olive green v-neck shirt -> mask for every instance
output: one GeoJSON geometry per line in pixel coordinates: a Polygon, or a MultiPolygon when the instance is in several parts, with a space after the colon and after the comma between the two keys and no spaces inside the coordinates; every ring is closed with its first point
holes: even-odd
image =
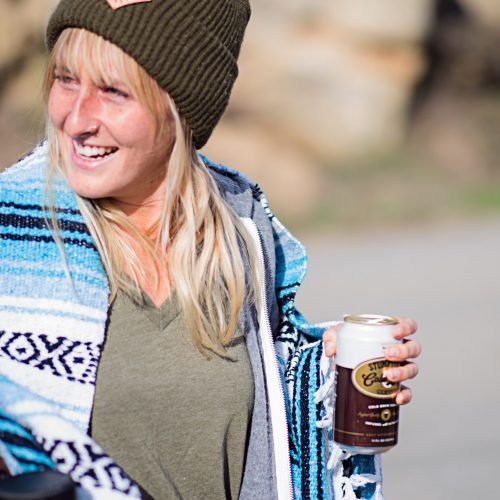
{"type": "Polygon", "coordinates": [[[91,430],[92,436],[115,461],[155,500],[180,499],[184,500],[238,498],[244,467],[247,438],[253,406],[254,390],[252,371],[243,335],[238,331],[228,351],[233,361],[213,355],[207,361],[192,344],[180,306],[174,294],[158,309],[144,293],[142,305],[120,292],[112,305],[106,339],[98,369],[91,430]]]}

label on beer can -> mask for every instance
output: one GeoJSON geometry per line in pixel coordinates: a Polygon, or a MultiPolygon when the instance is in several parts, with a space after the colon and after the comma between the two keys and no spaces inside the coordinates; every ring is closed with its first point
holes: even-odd
{"type": "Polygon", "coordinates": [[[334,433],[334,439],[336,443],[362,448],[378,448],[391,447],[397,444],[399,413],[399,408],[392,396],[398,389],[399,385],[388,381],[382,375],[385,368],[398,365],[382,358],[378,358],[359,364],[353,369],[336,365],[336,374],[337,396],[334,433]]]}
{"type": "Polygon", "coordinates": [[[390,367],[398,367],[400,363],[390,361],[384,358],[376,358],[364,362],[357,365],[352,371],[352,382],[355,388],[361,393],[371,397],[383,399],[392,396],[398,392],[399,388],[399,383],[390,381],[385,378],[383,372],[390,367]]]}

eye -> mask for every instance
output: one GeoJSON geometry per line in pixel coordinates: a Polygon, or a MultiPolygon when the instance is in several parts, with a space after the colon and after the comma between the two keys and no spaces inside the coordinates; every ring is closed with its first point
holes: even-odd
{"type": "Polygon", "coordinates": [[[119,98],[127,99],[130,95],[125,91],[112,86],[107,86],[103,88],[103,92],[107,94],[108,95],[119,98]]]}
{"type": "Polygon", "coordinates": [[[63,72],[55,72],[54,75],[54,80],[58,81],[63,87],[69,87],[74,85],[78,82],[76,78],[76,77],[69,73],[63,72]]]}

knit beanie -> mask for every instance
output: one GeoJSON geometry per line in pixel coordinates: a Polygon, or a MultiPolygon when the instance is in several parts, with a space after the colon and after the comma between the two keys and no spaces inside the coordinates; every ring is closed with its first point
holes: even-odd
{"type": "Polygon", "coordinates": [[[200,148],[206,143],[227,105],[231,90],[238,73],[237,60],[245,29],[250,16],[249,0],[61,0],[49,21],[46,36],[48,50],[52,50],[61,32],[67,28],[82,28],[101,36],[119,47],[133,58],[170,95],[192,131],[196,148],[200,148]]]}

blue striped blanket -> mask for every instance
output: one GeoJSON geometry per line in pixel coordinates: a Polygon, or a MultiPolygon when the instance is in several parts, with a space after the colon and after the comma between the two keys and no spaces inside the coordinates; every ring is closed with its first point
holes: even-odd
{"type": "MultiPolygon", "coordinates": [[[[62,180],[55,182],[55,205],[71,281],[61,261],[61,254],[44,216],[43,184],[47,160],[47,145],[43,144],[28,156],[0,175],[0,454],[12,474],[48,469],[57,469],[68,474],[91,498],[140,498],[139,489],[87,434],[90,419],[98,361],[104,340],[109,290],[107,280],[97,250],[77,207],[74,195],[62,180]]],[[[331,396],[332,376],[329,362],[322,355],[320,338],[326,326],[308,324],[294,306],[295,295],[305,273],[306,261],[305,251],[272,214],[262,193],[255,187],[256,195],[268,213],[274,229],[277,260],[276,291],[282,314],[280,332],[276,342],[279,360],[287,390],[291,461],[295,499],[381,499],[380,461],[370,456],[348,456],[332,444],[331,427],[333,414],[331,396]]]]}

